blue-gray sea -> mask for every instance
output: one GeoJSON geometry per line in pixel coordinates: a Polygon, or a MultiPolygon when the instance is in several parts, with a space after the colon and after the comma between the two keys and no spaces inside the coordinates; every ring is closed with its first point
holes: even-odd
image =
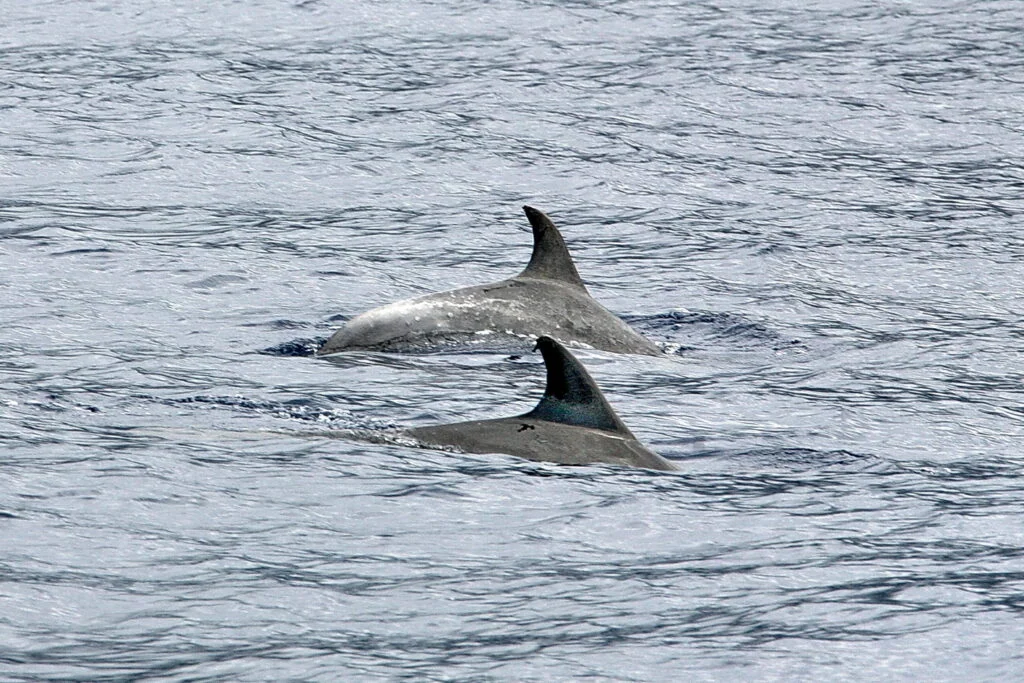
{"type": "Polygon", "coordinates": [[[1022,680],[1024,672],[1024,6],[1018,0],[701,2],[615,0],[120,2],[4,1],[0,11],[0,678],[13,681],[515,680],[692,681],[1022,680]],[[571,468],[495,455],[464,455],[339,438],[336,433],[515,415],[531,408],[544,388],[540,354],[453,350],[415,355],[356,352],[325,360],[310,351],[354,314],[406,297],[505,278],[523,269],[531,250],[523,203],[545,210],[561,228],[593,296],[665,348],[664,358],[578,352],[623,419],[644,443],[681,466],[678,474],[600,466],[571,468]]]}

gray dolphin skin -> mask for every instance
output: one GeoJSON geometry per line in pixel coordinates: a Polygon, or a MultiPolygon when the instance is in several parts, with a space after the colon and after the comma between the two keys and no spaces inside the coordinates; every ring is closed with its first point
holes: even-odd
{"type": "Polygon", "coordinates": [[[534,244],[530,262],[520,275],[500,282],[437,293],[398,302],[368,311],[354,318],[330,337],[317,352],[318,356],[349,350],[402,351],[458,339],[480,340],[488,333],[501,333],[533,339],[545,334],[566,343],[582,344],[599,350],[622,353],[661,355],[662,351],[591,297],[577,271],[561,234],[547,216],[539,210],[525,205],[524,210],[532,226],[534,244]]]}
{"type": "Polygon", "coordinates": [[[601,463],[668,471],[679,470],[674,464],[651,451],[640,443],[616,414],[582,364],[552,337],[542,336],[536,341],[546,364],[547,382],[543,398],[532,411],[517,417],[465,422],[410,429],[405,432],[425,447],[452,448],[469,453],[502,453],[537,461],[545,461],[568,465],[579,465],[601,463]]]}

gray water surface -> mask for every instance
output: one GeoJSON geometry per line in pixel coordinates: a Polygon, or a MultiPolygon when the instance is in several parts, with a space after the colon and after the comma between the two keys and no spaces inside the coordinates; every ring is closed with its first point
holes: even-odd
{"type": "Polygon", "coordinates": [[[240,3],[0,3],[0,596],[0,670],[6,680],[638,680],[1014,680],[1024,677],[1024,164],[1024,6],[1010,1],[862,3],[472,2],[256,2],[240,3]],[[471,456],[333,438],[330,433],[504,416],[529,410],[544,389],[539,354],[480,353],[308,355],[349,316],[404,297],[505,278],[525,266],[531,243],[522,203],[544,209],[560,225],[592,294],[667,349],[665,358],[578,353],[637,437],[682,467],[679,473],[534,464],[503,456],[471,456]]]}

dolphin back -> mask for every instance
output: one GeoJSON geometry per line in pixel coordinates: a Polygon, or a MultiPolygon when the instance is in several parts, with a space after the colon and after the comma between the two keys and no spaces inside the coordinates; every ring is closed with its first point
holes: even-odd
{"type": "Polygon", "coordinates": [[[427,351],[462,345],[470,347],[494,343],[487,335],[503,335],[520,348],[524,340],[548,334],[568,342],[577,342],[605,351],[661,356],[661,349],[591,297],[579,275],[560,232],[543,212],[528,206],[523,208],[532,226],[534,242],[532,255],[528,265],[519,275],[499,282],[451,290],[400,301],[370,310],[350,320],[317,350],[319,356],[352,349],[383,351],[427,351]]]}
{"type": "Polygon", "coordinates": [[[423,427],[408,430],[404,433],[417,441],[420,446],[455,450],[467,453],[502,453],[535,461],[551,462],[566,465],[609,464],[667,471],[679,470],[674,464],[651,451],[634,438],[606,431],[554,423],[526,417],[475,421],[423,427]]]}

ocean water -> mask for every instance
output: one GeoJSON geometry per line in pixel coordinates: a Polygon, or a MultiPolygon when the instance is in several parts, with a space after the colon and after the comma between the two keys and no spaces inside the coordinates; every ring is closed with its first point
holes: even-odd
{"type": "Polygon", "coordinates": [[[1021,680],[1024,664],[1024,6],[1014,1],[836,2],[351,2],[0,2],[0,609],[0,678],[15,681],[232,680],[1021,680]],[[504,278],[521,270],[531,250],[523,203],[545,210],[561,228],[593,295],[669,351],[661,358],[578,353],[622,418],[643,441],[682,468],[676,473],[531,463],[504,456],[463,455],[337,438],[336,433],[512,415],[531,408],[544,387],[538,354],[478,353],[308,355],[349,316],[403,297],[504,278]]]}

